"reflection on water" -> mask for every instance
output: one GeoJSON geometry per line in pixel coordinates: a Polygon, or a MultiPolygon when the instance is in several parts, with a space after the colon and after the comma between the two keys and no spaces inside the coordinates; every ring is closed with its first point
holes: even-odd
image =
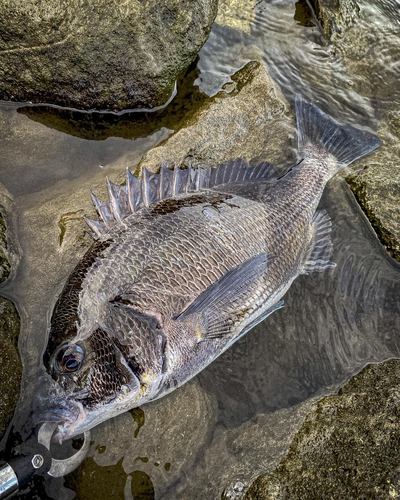
{"type": "MultiPolygon", "coordinates": [[[[77,470],[65,479],[40,479],[20,498],[70,500],[75,498],[178,499],[218,499],[226,487],[237,480],[245,483],[274,466],[285,451],[285,433],[298,417],[296,406],[312,397],[332,393],[367,363],[400,356],[400,266],[386,254],[344,182],[335,178],[330,183],[320,203],[332,216],[336,269],[297,278],[285,298],[285,306],[259,325],[189,383],[162,399],[108,421],[94,429],[88,457],[77,470]]],[[[291,103],[295,92],[301,92],[344,121],[383,128],[386,110],[399,105],[399,59],[393,41],[398,25],[391,17],[398,4],[380,1],[377,5],[362,4],[363,23],[374,21],[380,34],[373,33],[368,55],[376,61],[375,76],[369,80],[364,74],[359,52],[339,54],[322,38],[305,2],[260,0],[245,31],[236,30],[228,15],[224,25],[215,25],[208,41],[201,51],[197,69],[193,68],[177,94],[183,96],[157,115],[143,114],[134,117],[92,116],[49,108],[18,108],[9,104],[0,107],[6,126],[1,129],[1,164],[6,165],[0,179],[17,198],[20,215],[20,237],[25,255],[15,281],[8,285],[7,293],[17,301],[22,313],[24,328],[20,343],[25,364],[25,391],[21,404],[27,402],[37,376],[37,363],[44,345],[49,312],[63,280],[74,266],[74,257],[65,260],[61,269],[56,258],[41,255],[36,246],[43,236],[29,234],[29,221],[34,219],[35,203],[42,204],[41,196],[33,197],[29,193],[43,190],[43,196],[51,197],[53,186],[63,179],[87,186],[102,167],[117,161],[124,154],[135,151],[135,158],[166,136],[196,103],[217,92],[236,70],[252,59],[263,60],[291,103]]],[[[65,212],[65,217],[56,222],[58,238],[55,253],[63,246],[69,223],[80,218],[81,213],[65,212]]],[[[84,252],[84,236],[76,243],[68,243],[76,254],[84,252]]]]}
{"type": "Polygon", "coordinates": [[[183,77],[177,81],[177,94],[166,108],[150,112],[129,112],[121,114],[94,112],[86,113],[74,110],[42,105],[35,105],[19,107],[17,112],[39,123],[73,136],[88,140],[97,141],[104,140],[110,137],[117,137],[125,139],[135,139],[147,136],[163,128],[175,130],[180,122],[186,117],[189,111],[201,105],[207,96],[200,92],[198,86],[192,86],[199,74],[196,60],[189,68],[183,77]]]}
{"type": "Polygon", "coordinates": [[[122,465],[123,457],[114,465],[103,467],[96,464],[92,457],[88,457],[74,473],[66,478],[66,486],[76,492],[77,498],[92,498],[98,500],[107,500],[112,499],[119,500],[123,498],[127,498],[135,500],[155,500],[154,488],[150,477],[144,472],[137,470],[127,474],[122,465]]]}

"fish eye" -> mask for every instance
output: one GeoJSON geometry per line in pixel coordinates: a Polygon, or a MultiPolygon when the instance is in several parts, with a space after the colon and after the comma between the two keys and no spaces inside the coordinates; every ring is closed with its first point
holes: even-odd
{"type": "Polygon", "coordinates": [[[58,352],[55,359],[55,365],[58,371],[64,373],[69,373],[77,371],[82,365],[84,360],[84,353],[82,349],[78,346],[74,344],[67,344],[69,345],[62,346],[58,352]]]}

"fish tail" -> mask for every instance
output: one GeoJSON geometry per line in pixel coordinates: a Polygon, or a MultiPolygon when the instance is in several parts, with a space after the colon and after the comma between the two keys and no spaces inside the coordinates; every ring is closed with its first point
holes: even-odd
{"type": "Polygon", "coordinates": [[[296,111],[298,133],[299,149],[300,154],[305,157],[319,155],[322,150],[334,156],[336,160],[336,171],[350,164],[359,158],[373,151],[380,145],[380,141],[378,137],[370,132],[347,125],[341,125],[321,110],[315,105],[309,102],[297,94],[295,103],[296,111]]]}

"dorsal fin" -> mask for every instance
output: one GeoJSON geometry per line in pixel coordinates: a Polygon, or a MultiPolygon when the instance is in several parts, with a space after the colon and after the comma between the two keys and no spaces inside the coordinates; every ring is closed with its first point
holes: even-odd
{"type": "Polygon", "coordinates": [[[126,186],[121,186],[113,183],[107,179],[109,202],[100,201],[91,191],[92,201],[101,220],[95,221],[85,218],[91,230],[90,234],[96,239],[110,230],[115,224],[131,214],[165,199],[181,197],[189,193],[213,189],[219,186],[236,184],[241,185],[246,182],[253,183],[260,180],[268,182],[278,178],[279,174],[271,164],[265,162],[253,167],[241,159],[236,159],[209,169],[197,168],[181,169],[176,166],[171,170],[162,165],[159,174],[150,173],[144,166],[141,181],[137,178],[127,169],[126,186]]]}

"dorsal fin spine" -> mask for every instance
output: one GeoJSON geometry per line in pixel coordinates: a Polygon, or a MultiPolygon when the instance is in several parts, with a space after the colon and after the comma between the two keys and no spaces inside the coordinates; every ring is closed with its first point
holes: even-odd
{"type": "Polygon", "coordinates": [[[112,225],[113,221],[113,217],[112,212],[110,208],[110,204],[106,202],[104,202],[100,200],[94,195],[92,191],[90,191],[91,197],[97,212],[99,216],[103,222],[105,226],[109,228],[112,225]]]}
{"type": "MultiPolygon", "coordinates": [[[[130,214],[136,212],[143,206],[147,207],[162,200],[176,197],[180,194],[188,193],[211,189],[219,185],[235,182],[260,179],[271,181],[279,178],[278,172],[268,163],[263,163],[255,167],[250,167],[243,159],[236,159],[208,169],[190,167],[182,171],[176,164],[172,170],[162,164],[159,174],[153,174],[143,167],[141,181],[127,169],[126,178],[126,186],[121,186],[113,183],[107,179],[107,183],[110,202],[100,201],[91,191],[90,194],[101,221],[94,221],[86,219],[94,237],[104,234],[118,222],[122,220],[130,214]]],[[[320,226],[320,231],[325,230],[324,226],[320,226]]]]}
{"type": "Polygon", "coordinates": [[[115,184],[110,181],[107,176],[106,180],[108,189],[109,198],[110,200],[110,204],[115,220],[120,221],[121,219],[121,214],[118,199],[115,192],[114,186],[116,186],[115,184]]]}
{"type": "Polygon", "coordinates": [[[141,195],[141,181],[136,177],[127,169],[127,185],[128,201],[131,212],[133,213],[137,211],[140,205],[141,195]]]}
{"type": "Polygon", "coordinates": [[[142,181],[141,185],[142,189],[142,198],[144,206],[147,207],[149,206],[149,173],[146,167],[143,167],[142,172],[142,181]]]}
{"type": "Polygon", "coordinates": [[[174,172],[173,178],[172,191],[172,195],[170,195],[174,198],[176,196],[177,192],[177,185],[179,168],[176,164],[174,167],[173,173],[174,172]]]}
{"type": "Polygon", "coordinates": [[[91,235],[97,240],[100,236],[106,232],[105,228],[102,222],[93,220],[84,215],[83,217],[85,221],[92,231],[91,230],[91,235]]]}

